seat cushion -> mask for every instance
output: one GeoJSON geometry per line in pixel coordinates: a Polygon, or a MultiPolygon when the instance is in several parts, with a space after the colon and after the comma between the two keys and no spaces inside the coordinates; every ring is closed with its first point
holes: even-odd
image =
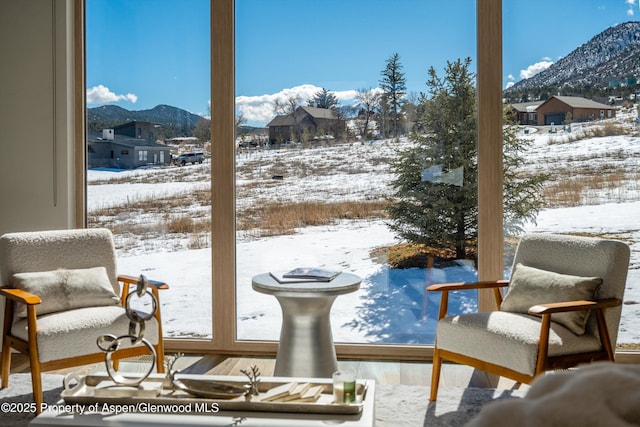
{"type": "MultiPolygon", "coordinates": [[[[540,318],[524,314],[498,311],[494,311],[446,317],[440,320],[437,327],[437,346],[441,349],[466,355],[473,358],[505,367],[527,375],[534,375],[541,324],[540,318]]],[[[551,322],[548,356],[555,356],[600,350],[599,338],[589,334],[578,336],[559,324],[551,322]]]]}
{"type": "MultiPolygon", "coordinates": [[[[593,300],[595,292],[602,283],[602,279],[597,277],[582,277],[557,273],[527,266],[518,263],[514,268],[507,293],[501,305],[501,310],[527,314],[530,307],[540,304],[581,300],[593,300]]],[[[585,310],[560,313],[555,313],[551,316],[551,320],[561,324],[578,335],[584,334],[587,321],[590,311],[585,310]]]]}
{"type": "MultiPolygon", "coordinates": [[[[96,267],[83,269],[59,269],[51,271],[17,273],[12,276],[12,286],[39,296],[42,302],[36,306],[36,312],[38,316],[55,312],[65,311],[78,308],[117,305],[120,301],[110,281],[105,267],[96,267]]],[[[16,316],[24,318],[27,314],[26,305],[19,303],[16,307],[16,316]]]]}
{"type": "MultiPolygon", "coordinates": [[[[129,330],[129,320],[123,307],[117,306],[106,306],[104,307],[91,307],[49,314],[38,318],[38,329],[37,336],[40,360],[44,362],[83,355],[99,353],[101,352],[96,343],[98,337],[105,334],[111,334],[116,336],[127,335],[129,330]]],[[[153,318],[145,322],[144,338],[153,344],[158,344],[157,320],[153,318]]],[[[20,319],[12,326],[12,335],[27,341],[27,319],[20,319]]],[[[124,340],[123,344],[130,341],[124,340]]],[[[127,347],[122,344],[121,348],[127,347]]]]}

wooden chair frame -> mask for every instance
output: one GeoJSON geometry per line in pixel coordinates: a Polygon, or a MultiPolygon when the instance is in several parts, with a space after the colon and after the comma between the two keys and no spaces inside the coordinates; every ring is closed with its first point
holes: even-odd
{"type": "MultiPolygon", "coordinates": [[[[37,413],[40,413],[43,402],[43,397],[41,375],[43,371],[54,370],[104,361],[106,355],[102,352],[40,363],[37,338],[37,325],[36,306],[41,303],[41,297],[22,290],[9,288],[0,288],[0,294],[6,298],[5,305],[2,342],[1,371],[2,375],[1,388],[8,388],[11,364],[11,348],[29,356],[33,393],[37,413]],[[11,330],[14,318],[14,308],[16,303],[26,305],[27,315],[28,341],[12,336],[11,330]]],[[[158,342],[154,347],[157,359],[156,368],[159,373],[164,373],[164,346],[162,336],[162,326],[160,308],[154,313],[158,326],[158,342]]],[[[119,350],[113,354],[114,366],[117,370],[117,362],[123,358],[148,354],[147,348],[142,346],[119,350]]],[[[138,277],[126,275],[118,275],[117,279],[122,284],[121,297],[121,304],[123,307],[131,285],[137,285],[138,277]]],[[[152,280],[148,280],[149,289],[159,302],[159,290],[170,288],[166,283],[152,280]]]]}
{"type": "MultiPolygon", "coordinates": [[[[528,384],[532,382],[534,378],[548,370],[565,369],[584,363],[603,360],[614,362],[614,354],[604,314],[605,309],[622,305],[622,301],[616,297],[591,301],[585,300],[534,305],[529,310],[529,314],[542,317],[538,345],[538,353],[534,375],[528,375],[491,363],[460,354],[438,348],[436,340],[433,361],[430,396],[429,401],[436,401],[438,391],[442,361],[446,360],[466,365],[523,383],[528,384]],[[549,339],[552,313],[591,310],[595,312],[601,344],[601,351],[548,357],[549,339]]],[[[447,316],[449,291],[479,289],[492,289],[498,308],[502,302],[501,289],[510,285],[508,280],[471,282],[463,282],[429,285],[426,291],[433,292],[441,292],[441,298],[438,316],[438,320],[447,316]]]]}

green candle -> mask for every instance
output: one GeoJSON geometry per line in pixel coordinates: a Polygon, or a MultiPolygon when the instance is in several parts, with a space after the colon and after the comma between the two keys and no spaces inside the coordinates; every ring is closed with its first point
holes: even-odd
{"type": "Polygon", "coordinates": [[[343,384],[343,402],[346,403],[352,403],[356,401],[356,384],[355,379],[352,381],[345,381],[343,384]]]}

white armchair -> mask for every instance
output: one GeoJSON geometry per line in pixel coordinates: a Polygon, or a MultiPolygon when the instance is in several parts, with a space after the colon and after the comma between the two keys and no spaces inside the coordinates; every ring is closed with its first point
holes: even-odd
{"type": "MultiPolygon", "coordinates": [[[[129,320],[123,307],[131,284],[136,284],[139,277],[117,275],[115,251],[111,232],[106,229],[75,229],[34,232],[9,233],[0,237],[0,294],[6,298],[4,315],[1,368],[3,388],[8,387],[12,348],[29,355],[34,399],[39,409],[42,401],[41,371],[51,370],[99,362],[105,358],[96,343],[98,337],[105,334],[123,335],[129,330],[129,320]]],[[[158,373],[164,371],[164,353],[160,307],[153,318],[146,322],[145,336],[153,345],[156,352],[158,373]]],[[[145,346],[124,347],[113,355],[114,359],[149,353],[145,346]]],[[[153,295],[159,299],[158,290],[169,288],[164,282],[148,281],[153,295]]]]}
{"type": "Polygon", "coordinates": [[[516,251],[510,280],[491,282],[438,284],[429,286],[426,290],[442,292],[433,363],[430,401],[436,401],[442,360],[447,360],[467,365],[527,384],[544,371],[571,367],[579,364],[600,360],[613,361],[629,262],[630,251],[628,245],[619,241],[585,237],[545,234],[532,234],[523,236],[516,251]],[[493,289],[499,311],[447,316],[447,292],[464,289],[493,289]],[[500,288],[508,289],[503,299],[500,288]]]}

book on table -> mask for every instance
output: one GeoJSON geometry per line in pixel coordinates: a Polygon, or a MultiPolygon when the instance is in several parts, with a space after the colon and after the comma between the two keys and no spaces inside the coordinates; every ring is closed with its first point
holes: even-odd
{"type": "Polygon", "coordinates": [[[283,273],[281,272],[270,272],[270,274],[274,279],[280,283],[293,283],[316,282],[329,282],[342,272],[338,270],[318,268],[314,267],[300,267],[283,273]]]}
{"type": "Polygon", "coordinates": [[[324,388],[322,385],[313,385],[307,382],[305,383],[292,382],[277,386],[259,395],[260,402],[289,402],[293,403],[306,402],[314,402],[318,400],[324,388]]]}

